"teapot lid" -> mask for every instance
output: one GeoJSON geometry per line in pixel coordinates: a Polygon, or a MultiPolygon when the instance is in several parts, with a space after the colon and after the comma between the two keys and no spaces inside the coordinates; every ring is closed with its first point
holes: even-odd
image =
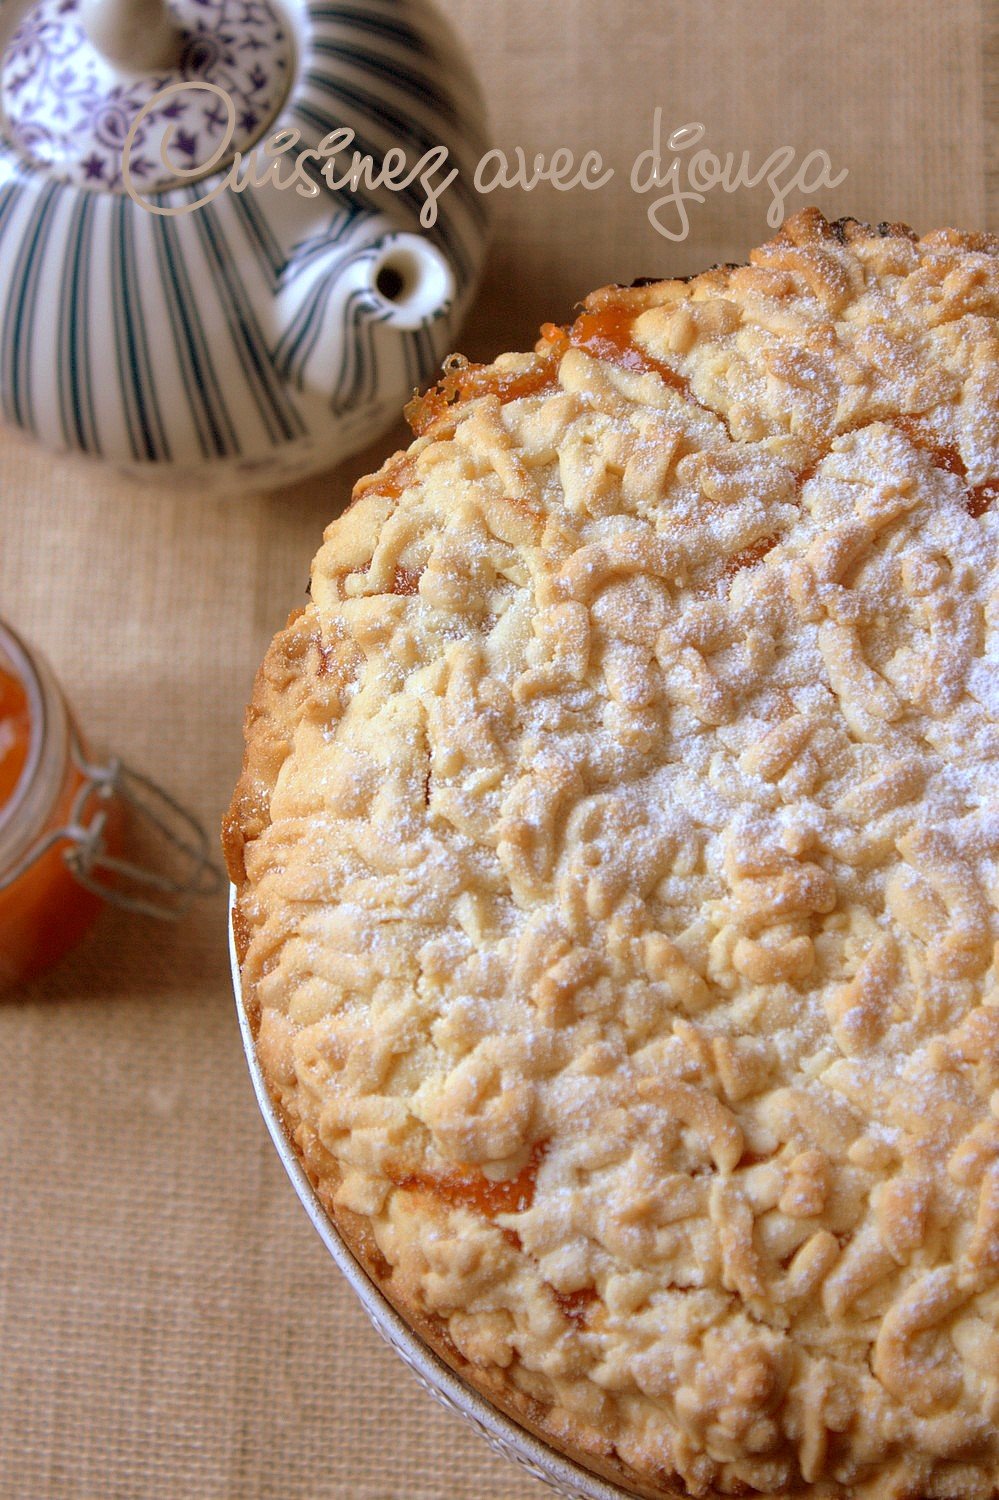
{"type": "Polygon", "coordinates": [[[268,0],[33,0],[7,44],[0,62],[0,107],[10,141],[34,164],[59,181],[96,191],[122,191],[123,148],[134,125],[135,131],[129,153],[130,174],[144,194],[161,191],[209,171],[216,171],[257,142],[278,114],[292,81],[295,46],[286,20],[268,0]]]}

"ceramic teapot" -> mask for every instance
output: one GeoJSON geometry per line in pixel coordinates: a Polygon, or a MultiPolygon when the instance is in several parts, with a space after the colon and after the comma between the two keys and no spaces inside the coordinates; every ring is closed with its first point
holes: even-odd
{"type": "Polygon", "coordinates": [[[99,456],[132,473],[194,481],[201,491],[241,491],[284,483],[344,459],[392,424],[413,388],[433,377],[475,287],[484,247],[485,203],[470,186],[483,145],[483,111],[474,77],[439,16],[420,0],[6,0],[0,0],[0,413],[53,449],[99,456]]]}

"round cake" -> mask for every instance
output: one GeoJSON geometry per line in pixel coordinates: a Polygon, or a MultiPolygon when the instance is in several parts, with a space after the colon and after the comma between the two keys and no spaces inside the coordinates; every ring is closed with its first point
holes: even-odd
{"type": "Polygon", "coordinates": [[[438,386],[409,407],[416,441],[356,486],[351,507],[329,526],[312,571],[311,598],[270,647],[247,714],[245,764],[224,829],[243,988],[264,1076],[306,1170],[342,1234],[397,1309],[468,1381],[550,1442],[639,1496],[807,1495],[872,1500],[990,1500],[999,1479],[999,237],[828,221],[809,209],[738,267],[593,292],[570,327],[546,324],[535,350],[478,366],[453,356],[438,386]]]}

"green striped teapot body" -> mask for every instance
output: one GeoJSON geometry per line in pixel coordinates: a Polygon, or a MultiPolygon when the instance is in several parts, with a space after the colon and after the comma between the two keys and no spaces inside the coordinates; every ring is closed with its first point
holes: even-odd
{"type": "Polygon", "coordinates": [[[406,397],[437,370],[476,284],[484,246],[483,205],[469,186],[482,141],[481,109],[473,77],[435,13],[421,0],[287,0],[283,12],[265,0],[175,0],[165,11],[181,50],[142,76],[93,56],[86,32],[88,3],[107,29],[115,0],[0,0],[0,413],[55,450],[97,456],[133,473],[194,481],[203,491],[236,492],[284,484],[344,459],[393,423],[406,397]]]}

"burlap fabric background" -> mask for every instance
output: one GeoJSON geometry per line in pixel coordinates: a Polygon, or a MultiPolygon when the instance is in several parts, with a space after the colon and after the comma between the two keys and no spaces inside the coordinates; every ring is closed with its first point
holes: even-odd
{"type": "MultiPolygon", "coordinates": [[[[369,1329],[292,1195],[254,1107],[229,995],[223,906],[210,902],[177,930],[109,913],[86,945],[40,987],[0,1007],[0,1498],[143,1500],[445,1500],[526,1500],[543,1492],[432,1403],[369,1329]]],[[[764,154],[777,144],[826,148],[851,176],[821,204],[835,214],[997,228],[996,9],[965,0],[740,3],[712,0],[453,0],[448,9],[474,51],[491,105],[494,138],[506,148],[598,147],[619,172],[603,192],[494,194],[498,228],[479,307],[463,341],[471,355],[528,345],[540,318],[568,316],[573,300],[597,284],[739,258],[765,235],[766,192],[713,197],[695,213],[689,241],[674,247],[653,233],[627,183],[628,164],[647,143],[655,103],[669,125],[705,121],[712,145],[764,154]]],[[[301,597],[318,537],[366,462],[293,491],[234,504],[132,487],[101,470],[56,463],[14,436],[0,437],[0,612],[47,652],[92,737],[166,783],[216,825],[238,768],[242,707],[266,640],[301,597]]]]}

